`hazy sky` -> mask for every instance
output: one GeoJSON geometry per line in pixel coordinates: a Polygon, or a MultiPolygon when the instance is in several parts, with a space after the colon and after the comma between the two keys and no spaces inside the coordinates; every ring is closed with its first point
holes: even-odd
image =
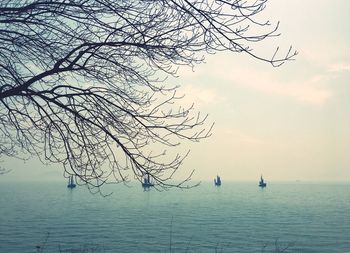
{"type": "MultiPolygon", "coordinates": [[[[262,174],[271,180],[350,180],[350,39],[349,18],[350,1],[344,0],[330,1],[270,0],[265,13],[273,21],[281,20],[280,30],[282,34],[278,39],[268,41],[270,45],[281,46],[281,51],[287,51],[290,44],[299,51],[296,61],[287,63],[279,68],[274,68],[264,62],[259,62],[245,55],[230,54],[226,53],[207,57],[207,64],[197,67],[194,73],[183,71],[181,81],[183,91],[187,94],[186,101],[195,101],[202,112],[209,112],[211,120],[216,122],[212,137],[193,148],[191,156],[186,165],[197,169],[197,177],[204,179],[212,177],[218,172],[224,179],[237,180],[254,180],[262,174]]],[[[265,55],[272,55],[272,50],[261,52],[265,55]]]]}
{"type": "MultiPolygon", "coordinates": [[[[267,57],[273,54],[273,47],[280,46],[282,52],[286,52],[291,44],[299,53],[295,60],[275,69],[266,63],[260,62],[243,54],[224,53],[208,56],[204,65],[197,66],[194,72],[182,69],[176,82],[182,85],[180,92],[187,94],[182,104],[195,102],[196,109],[210,114],[209,123],[215,120],[215,127],[211,138],[191,146],[191,153],[182,170],[196,169],[195,180],[210,180],[218,173],[226,180],[257,180],[262,173],[268,181],[275,180],[350,180],[350,33],[349,0],[330,1],[326,0],[269,0],[264,14],[273,22],[280,21],[281,37],[264,42],[265,50],[258,51],[267,57]]],[[[61,179],[62,169],[58,166],[46,167],[33,161],[24,166],[22,162],[11,162],[12,172],[7,175],[2,175],[2,179],[54,178],[61,179]]]]}

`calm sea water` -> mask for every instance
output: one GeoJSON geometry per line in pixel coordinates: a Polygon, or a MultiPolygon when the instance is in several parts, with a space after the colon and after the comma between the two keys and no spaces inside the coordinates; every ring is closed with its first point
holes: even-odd
{"type": "Polygon", "coordinates": [[[89,249],[98,248],[104,252],[126,252],[130,253],[167,252],[213,252],[262,252],[262,248],[266,245],[265,252],[272,252],[275,242],[281,247],[291,243],[290,252],[340,253],[350,252],[350,184],[270,183],[266,189],[259,189],[256,183],[224,183],[221,188],[216,188],[210,183],[203,183],[198,187],[190,190],[182,191],[177,189],[165,192],[149,191],[145,192],[137,185],[126,187],[122,185],[108,186],[104,190],[114,192],[110,197],[103,197],[89,193],[86,188],[81,187],[71,190],[67,189],[65,183],[16,183],[0,182],[0,253],[37,252],[36,245],[43,245],[46,239],[45,252],[77,252],[82,252],[75,249],[89,249]]]}

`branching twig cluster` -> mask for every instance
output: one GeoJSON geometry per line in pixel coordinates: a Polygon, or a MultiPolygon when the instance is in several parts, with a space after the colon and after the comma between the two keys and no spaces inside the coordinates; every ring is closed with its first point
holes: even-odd
{"type": "MultiPolygon", "coordinates": [[[[277,66],[292,58],[295,54],[290,51],[279,59],[276,52],[270,60],[254,54],[250,45],[276,35],[277,26],[260,34],[250,32],[270,25],[269,22],[258,22],[255,18],[265,7],[266,0],[249,1],[171,0],[144,0],[134,1],[100,0],[96,1],[86,0],[69,1],[65,0],[3,0],[0,5],[0,154],[10,156],[37,156],[45,162],[64,164],[66,175],[75,175],[90,186],[98,186],[110,181],[125,182],[131,174],[140,181],[146,173],[151,175],[157,185],[163,187],[174,186],[169,180],[182,163],[185,156],[176,155],[172,158],[162,151],[154,153],[150,150],[158,150],[158,143],[170,147],[177,146],[181,140],[198,141],[209,136],[211,128],[203,126],[207,116],[193,113],[193,107],[174,109],[174,103],[181,98],[176,95],[176,88],[164,84],[167,75],[175,75],[178,67],[182,65],[192,66],[203,61],[203,54],[221,51],[245,52],[254,57],[277,66]]],[[[175,186],[183,187],[188,178],[175,186]]]]}

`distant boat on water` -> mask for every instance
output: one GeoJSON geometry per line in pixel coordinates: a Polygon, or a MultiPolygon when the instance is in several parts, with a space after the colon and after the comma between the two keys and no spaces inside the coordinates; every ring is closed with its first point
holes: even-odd
{"type": "Polygon", "coordinates": [[[217,176],[215,180],[214,178],[214,185],[217,186],[221,186],[222,183],[221,180],[220,176],[217,176]]]}
{"type": "Polygon", "coordinates": [[[142,186],[144,189],[149,189],[149,188],[154,186],[155,185],[151,182],[149,173],[146,173],[146,174],[143,179],[142,186]]]}
{"type": "Polygon", "coordinates": [[[71,189],[76,187],[76,184],[74,182],[73,176],[70,176],[69,179],[67,187],[71,189]]]}
{"type": "Polygon", "coordinates": [[[264,180],[262,176],[261,177],[261,178],[259,182],[259,187],[264,188],[267,186],[266,182],[264,182],[264,180]]]}

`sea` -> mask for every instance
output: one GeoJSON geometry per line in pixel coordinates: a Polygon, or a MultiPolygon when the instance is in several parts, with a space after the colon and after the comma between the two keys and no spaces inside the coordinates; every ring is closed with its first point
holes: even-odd
{"type": "Polygon", "coordinates": [[[182,253],[198,252],[203,253],[234,252],[238,253],[273,252],[336,253],[350,253],[350,183],[268,182],[266,189],[260,189],[256,182],[223,182],[222,187],[215,187],[212,182],[203,182],[197,187],[187,190],[173,189],[166,191],[158,191],[154,189],[145,192],[139,184],[119,185],[107,185],[102,188],[104,194],[113,193],[108,196],[93,194],[83,185],[71,190],[66,187],[66,182],[8,182],[0,181],[0,253],[53,252],[96,253],[100,252],[151,253],[155,252],[182,253]]]}

